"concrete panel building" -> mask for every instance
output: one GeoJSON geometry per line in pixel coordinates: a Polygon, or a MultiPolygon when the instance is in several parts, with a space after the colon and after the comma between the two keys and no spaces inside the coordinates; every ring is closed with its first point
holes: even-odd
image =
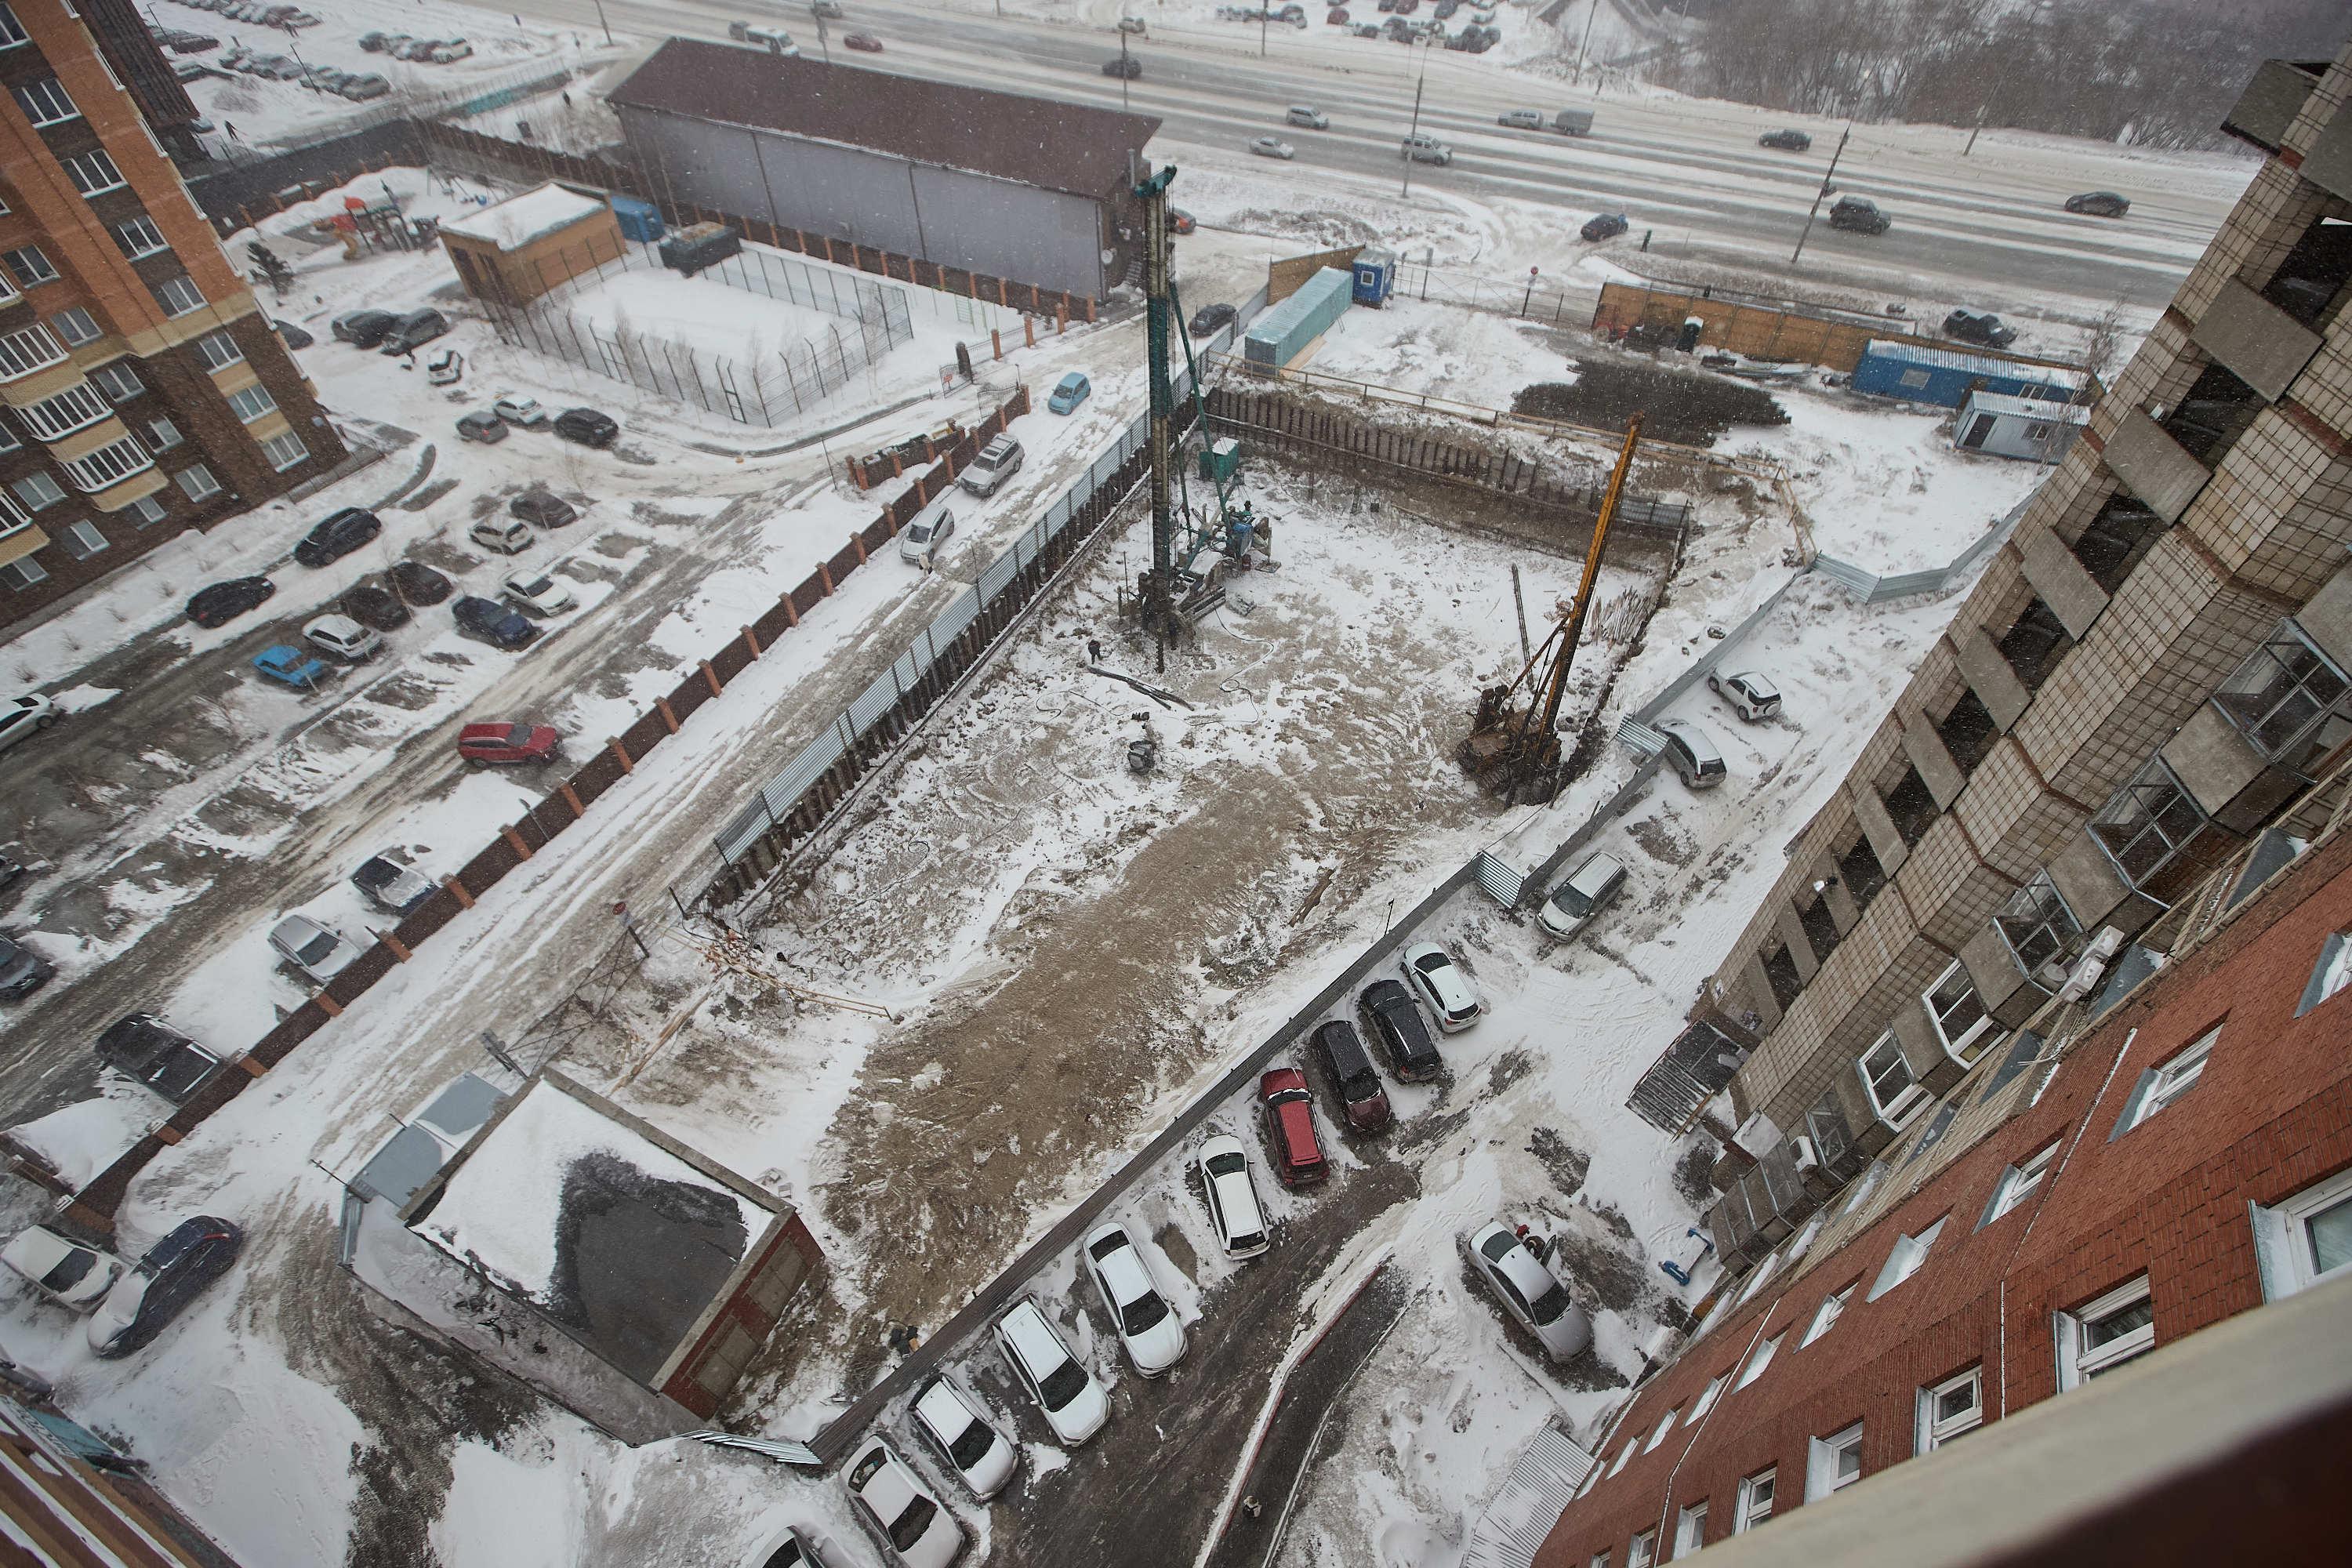
{"type": "Polygon", "coordinates": [[[672,37],[610,95],[632,157],[652,191],[663,199],[1087,299],[1103,299],[1141,252],[1140,218],[1130,172],[1160,122],[1156,118],[775,55],[746,46],[672,37]]]}
{"type": "Polygon", "coordinates": [[[1861,1160],[1885,1147],[2057,990],[2091,944],[2127,944],[2177,909],[2213,866],[2249,845],[2352,733],[2352,113],[2341,112],[2348,75],[2341,60],[2327,68],[2274,65],[2228,126],[2269,154],[2259,174],[2147,341],[2030,504],[1828,805],[1788,847],[1786,869],[1701,995],[1701,1006],[1758,1042],[1729,1084],[1744,1147],[1762,1151],[1786,1136],[1804,1158],[1861,1160]],[[2291,116],[2279,107],[2286,86],[2300,87],[2291,116]]]}

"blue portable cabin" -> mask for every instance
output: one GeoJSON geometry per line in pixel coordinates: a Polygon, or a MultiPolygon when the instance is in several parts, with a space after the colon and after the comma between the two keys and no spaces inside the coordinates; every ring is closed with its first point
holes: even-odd
{"type": "Polygon", "coordinates": [[[1851,375],[1851,384],[1855,391],[1957,408],[1972,391],[1984,391],[2004,395],[2063,403],[2074,400],[2084,383],[2081,373],[1954,350],[1888,340],[1871,340],[1851,375]]]}
{"type": "Polygon", "coordinates": [[[1394,286],[1397,258],[1393,252],[1382,247],[1367,247],[1360,251],[1353,264],[1354,275],[1353,299],[1356,303],[1379,309],[1390,295],[1394,286]]]}
{"type": "Polygon", "coordinates": [[[1328,267],[1318,269],[1298,290],[1262,313],[1247,331],[1243,342],[1245,363],[1272,369],[1288,365],[1309,345],[1315,342],[1351,304],[1355,280],[1353,272],[1328,267]]]}
{"type": "Polygon", "coordinates": [[[643,243],[652,243],[663,238],[665,225],[658,210],[653,203],[616,193],[608,197],[619,228],[626,238],[643,243]]]}

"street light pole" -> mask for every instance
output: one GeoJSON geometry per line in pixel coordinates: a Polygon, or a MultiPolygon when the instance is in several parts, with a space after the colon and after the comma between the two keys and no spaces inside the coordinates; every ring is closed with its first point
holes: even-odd
{"type": "Polygon", "coordinates": [[[1830,192],[1835,170],[1850,138],[1851,125],[1842,132],[1840,141],[1807,216],[1805,225],[1790,259],[1792,266],[1801,256],[1808,238],[1821,203],[1830,192]]]}
{"type": "Polygon", "coordinates": [[[1401,190],[1401,197],[1409,194],[1411,171],[1413,162],[1413,141],[1417,134],[1418,120],[1425,80],[1425,72],[1423,78],[1417,79],[1415,98],[1411,128],[1403,152],[1403,179],[1401,190]]]}
{"type": "Polygon", "coordinates": [[[1591,34],[1601,0],[1589,0],[1587,20],[1580,39],[1575,78],[1580,86],[1591,34]]]}
{"type": "Polygon", "coordinates": [[[1121,51],[1121,67],[1120,75],[1123,110],[1129,107],[1129,35],[1122,31],[1119,36],[1121,51]]]}
{"type": "Polygon", "coordinates": [[[1269,7],[1262,4],[1259,8],[1261,23],[1261,58],[1265,58],[1266,52],[1266,38],[1269,7]]]}
{"type": "Polygon", "coordinates": [[[594,0],[600,25],[604,30],[607,45],[612,46],[614,41],[604,10],[603,0],[594,0]]]}
{"type": "Polygon", "coordinates": [[[1970,153],[1989,111],[1989,105],[1981,106],[1962,155],[1966,157],[1970,153]]]}

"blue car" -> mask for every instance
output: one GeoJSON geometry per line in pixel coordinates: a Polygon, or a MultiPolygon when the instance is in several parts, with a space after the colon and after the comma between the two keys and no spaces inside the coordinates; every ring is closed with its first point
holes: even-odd
{"type": "Polygon", "coordinates": [[[1074,371],[1065,376],[1050,396],[1048,405],[1051,412],[1059,415],[1068,415],[1090,395],[1091,388],[1087,376],[1074,371]]]}
{"type": "Polygon", "coordinates": [[[329,668],[321,661],[289,645],[275,645],[255,657],[252,665],[264,677],[292,687],[312,690],[329,672],[329,668]]]}

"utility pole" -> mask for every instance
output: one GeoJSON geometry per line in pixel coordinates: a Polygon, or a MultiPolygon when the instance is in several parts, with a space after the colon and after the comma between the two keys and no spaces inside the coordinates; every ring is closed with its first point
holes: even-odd
{"type": "Polygon", "coordinates": [[[1120,76],[1123,110],[1129,107],[1129,79],[1128,35],[1122,31],[1119,35],[1121,52],[1121,64],[1120,76]]]}
{"type": "Polygon", "coordinates": [[[1412,140],[1417,135],[1418,121],[1425,81],[1425,74],[1416,81],[1416,90],[1410,132],[1403,153],[1403,177],[1400,197],[1409,194],[1411,171],[1413,164],[1412,140]]]}
{"type": "Polygon", "coordinates": [[[1851,129],[1850,124],[1843,132],[1821,186],[1809,211],[1805,225],[1791,256],[1792,266],[1801,256],[1808,238],[1821,203],[1830,194],[1835,170],[1850,138],[1851,129]]]}
{"type": "Polygon", "coordinates": [[[1585,63],[1587,47],[1601,0],[1588,0],[1588,11],[1587,19],[1580,43],[1579,52],[1575,73],[1575,79],[1580,87],[1581,74],[1585,63]]]}
{"type": "Polygon", "coordinates": [[[1963,157],[1968,156],[1971,153],[1978,136],[1985,121],[1989,110],[1989,104],[1980,108],[1968,142],[1963,151],[1963,157]]]}
{"type": "Polygon", "coordinates": [[[1266,38],[1269,7],[1263,4],[1259,6],[1261,24],[1261,58],[1266,56],[1266,38]]]}
{"type": "Polygon", "coordinates": [[[604,34],[607,46],[613,46],[614,41],[604,10],[603,0],[594,0],[600,26],[604,34]]]}
{"type": "Polygon", "coordinates": [[[829,47],[825,19],[822,16],[814,16],[814,21],[824,61],[829,67],[830,61],[829,47]]]}

